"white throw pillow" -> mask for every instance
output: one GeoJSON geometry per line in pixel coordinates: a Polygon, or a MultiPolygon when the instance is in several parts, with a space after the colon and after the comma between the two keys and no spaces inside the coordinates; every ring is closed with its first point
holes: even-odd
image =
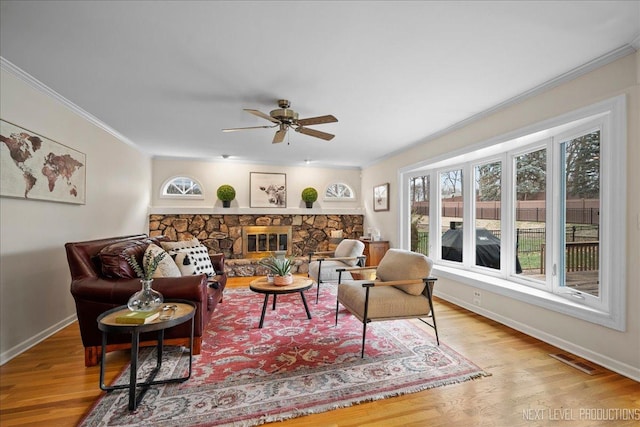
{"type": "Polygon", "coordinates": [[[172,241],[167,242],[165,241],[160,242],[162,248],[166,251],[177,249],[196,247],[201,246],[201,244],[198,239],[195,237],[189,240],[177,241],[174,242],[172,241]]]}
{"type": "Polygon", "coordinates": [[[166,253],[164,249],[154,244],[150,244],[145,251],[143,259],[146,259],[147,253],[151,253],[151,256],[154,257],[161,253],[165,253],[166,254],[159,264],[152,276],[153,278],[168,277],[179,277],[182,275],[180,271],[172,258],[166,253]]]}
{"type": "Polygon", "coordinates": [[[210,277],[216,275],[206,246],[198,246],[196,247],[183,248],[170,250],[169,253],[175,263],[183,276],[205,274],[210,277]]]}

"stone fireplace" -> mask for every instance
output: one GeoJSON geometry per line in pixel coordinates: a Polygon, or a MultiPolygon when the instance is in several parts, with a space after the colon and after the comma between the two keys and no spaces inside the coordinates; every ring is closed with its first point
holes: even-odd
{"type": "Polygon", "coordinates": [[[266,269],[256,263],[260,258],[271,255],[274,248],[283,248],[285,244],[282,236],[286,235],[286,255],[295,257],[294,273],[306,273],[308,268],[308,253],[312,251],[326,251],[337,243],[330,238],[332,231],[341,230],[344,238],[356,239],[363,235],[363,215],[357,214],[189,214],[150,214],[149,219],[149,235],[154,236],[164,235],[173,240],[187,240],[195,237],[208,248],[211,254],[220,252],[225,254],[225,268],[229,276],[249,276],[266,274],[266,269]],[[249,247],[258,249],[249,252],[249,247]]]}

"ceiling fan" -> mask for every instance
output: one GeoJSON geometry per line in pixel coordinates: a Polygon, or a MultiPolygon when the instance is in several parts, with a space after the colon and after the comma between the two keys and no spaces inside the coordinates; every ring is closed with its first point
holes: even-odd
{"type": "Polygon", "coordinates": [[[275,124],[270,125],[223,129],[222,132],[231,132],[250,129],[267,128],[280,128],[276,131],[272,143],[282,143],[289,128],[293,128],[297,132],[325,140],[329,141],[334,138],[334,135],[314,129],[308,128],[304,126],[338,122],[338,119],[331,115],[327,115],[302,119],[298,119],[298,113],[291,109],[289,109],[290,105],[290,101],[281,99],[278,102],[279,109],[272,110],[268,115],[260,111],[253,109],[244,109],[244,111],[267,120],[275,124]]]}

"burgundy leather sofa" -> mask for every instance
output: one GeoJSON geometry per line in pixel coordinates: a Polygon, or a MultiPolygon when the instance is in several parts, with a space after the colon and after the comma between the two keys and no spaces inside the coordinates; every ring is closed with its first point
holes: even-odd
{"type": "MultiPolygon", "coordinates": [[[[147,246],[151,243],[157,243],[168,240],[162,236],[151,238],[143,234],[80,242],[65,243],[68,262],[72,278],[71,291],[75,301],[78,321],[85,352],[85,366],[92,366],[98,364],[101,353],[101,333],[97,327],[97,317],[102,313],[117,306],[126,305],[131,295],[141,289],[141,283],[126,261],[127,255],[133,255],[140,262],[147,246]]],[[[180,299],[194,302],[197,308],[195,317],[193,350],[195,355],[200,353],[203,332],[211,317],[217,304],[221,302],[226,282],[224,271],[224,254],[210,255],[213,266],[218,275],[208,280],[207,275],[199,275],[154,279],[153,288],[162,293],[165,299],[180,299]]],[[[169,329],[165,333],[165,344],[170,345],[183,345],[188,346],[190,333],[190,321],[169,329]]],[[[130,348],[130,334],[109,334],[106,352],[130,348]]],[[[148,335],[142,334],[140,341],[140,346],[151,346],[156,344],[154,340],[156,334],[148,335]]]]}

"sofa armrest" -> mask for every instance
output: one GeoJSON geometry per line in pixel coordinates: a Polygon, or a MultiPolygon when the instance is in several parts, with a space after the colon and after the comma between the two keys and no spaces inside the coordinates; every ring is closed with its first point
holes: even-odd
{"type": "Polygon", "coordinates": [[[185,276],[174,278],[156,278],[153,282],[153,288],[162,293],[165,298],[170,299],[185,299],[196,302],[206,303],[207,299],[207,276],[203,274],[199,275],[185,276]]]}
{"type": "Polygon", "coordinates": [[[224,274],[225,270],[225,257],[223,253],[218,253],[210,255],[210,256],[212,263],[214,269],[217,275],[219,275],[224,274]]]}
{"type": "MultiPolygon", "coordinates": [[[[85,279],[74,280],[71,285],[71,292],[74,297],[87,301],[94,301],[102,304],[121,305],[126,303],[131,295],[141,289],[140,279],[131,279],[111,280],[99,278],[83,278],[85,279]]],[[[201,303],[207,302],[207,280],[206,275],[196,275],[171,278],[158,278],[154,279],[152,287],[169,299],[186,299],[201,303]]]]}
{"type": "Polygon", "coordinates": [[[336,270],[336,271],[341,272],[347,271],[349,272],[369,270],[376,270],[378,266],[367,266],[365,267],[348,267],[337,269],[336,270]]]}

